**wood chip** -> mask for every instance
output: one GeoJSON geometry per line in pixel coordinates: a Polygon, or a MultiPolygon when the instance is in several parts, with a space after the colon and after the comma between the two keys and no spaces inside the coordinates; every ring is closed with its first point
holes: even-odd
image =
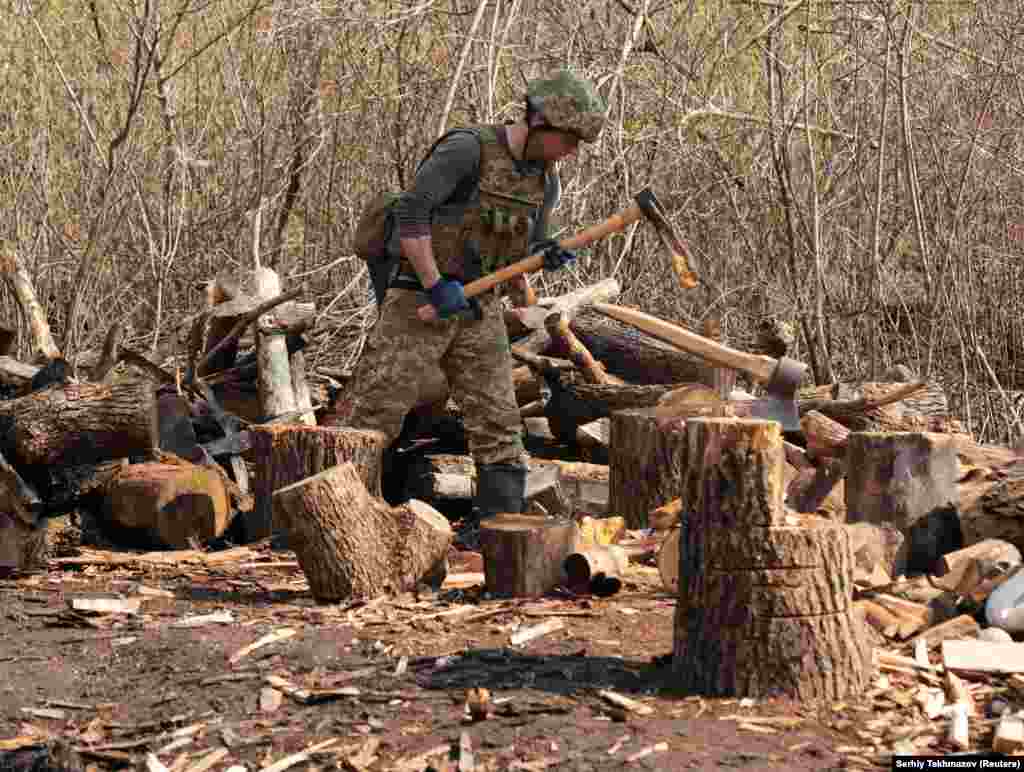
{"type": "Polygon", "coordinates": [[[141,607],[141,600],[137,598],[130,599],[122,598],[90,597],[92,598],[76,598],[68,599],[68,606],[75,611],[109,614],[119,614],[134,615],[138,613],[141,607]]]}
{"type": "Polygon", "coordinates": [[[309,689],[298,686],[281,677],[274,675],[268,675],[265,680],[274,688],[303,704],[309,705],[349,697],[357,697],[362,693],[357,687],[346,687],[323,689],[309,689]]]}
{"type": "Polygon", "coordinates": [[[597,693],[601,698],[613,705],[635,713],[638,715],[649,715],[654,713],[654,708],[609,690],[602,690],[597,693]]]}
{"type": "Polygon", "coordinates": [[[633,763],[655,753],[664,752],[668,751],[669,747],[667,742],[660,742],[654,745],[649,746],[629,756],[625,759],[626,763],[633,763]]]}
{"type": "Polygon", "coordinates": [[[418,755],[397,761],[391,768],[395,772],[421,772],[428,764],[430,760],[438,756],[448,755],[450,751],[450,744],[446,743],[447,744],[437,745],[418,755]]]}
{"type": "Polygon", "coordinates": [[[530,641],[548,634],[564,629],[565,625],[561,619],[555,618],[539,624],[518,630],[510,638],[510,644],[516,646],[524,644],[530,641]]]}
{"type": "Polygon", "coordinates": [[[250,644],[240,649],[229,658],[229,663],[235,665],[242,659],[254,651],[265,646],[293,637],[296,633],[296,630],[291,628],[281,628],[281,629],[271,632],[250,644]]]}
{"type": "Polygon", "coordinates": [[[284,695],[277,689],[268,686],[261,689],[259,699],[259,707],[261,712],[266,713],[272,713],[277,711],[282,705],[284,695]]]}
{"type": "Polygon", "coordinates": [[[22,708],[20,712],[38,718],[56,720],[64,720],[68,717],[63,710],[47,708],[22,708]]]}
{"type": "Polygon", "coordinates": [[[218,748],[207,753],[198,760],[198,761],[186,768],[185,772],[206,772],[229,755],[230,751],[226,748],[218,748]]]}
{"type": "Polygon", "coordinates": [[[621,749],[623,745],[631,739],[631,735],[623,735],[607,751],[608,755],[614,755],[618,753],[621,749]]]}
{"type": "Polygon", "coordinates": [[[230,624],[235,622],[235,618],[231,611],[226,610],[202,615],[188,616],[171,623],[168,627],[175,628],[188,628],[199,627],[214,624],[230,624]]]}
{"type": "Polygon", "coordinates": [[[338,738],[333,738],[322,742],[313,744],[307,747],[302,751],[286,756],[274,763],[261,768],[258,772],[281,772],[310,759],[313,754],[324,750],[337,743],[338,738]]]}
{"type": "Polygon", "coordinates": [[[152,753],[148,753],[145,760],[146,768],[146,772],[169,772],[168,768],[152,753]]]}
{"type": "Polygon", "coordinates": [[[467,730],[460,733],[459,745],[458,772],[474,772],[475,768],[475,762],[471,738],[467,730]]]}

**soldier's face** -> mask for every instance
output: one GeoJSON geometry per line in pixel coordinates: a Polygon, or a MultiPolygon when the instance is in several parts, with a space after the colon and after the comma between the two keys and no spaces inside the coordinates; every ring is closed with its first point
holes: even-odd
{"type": "Polygon", "coordinates": [[[578,136],[572,133],[548,128],[536,129],[531,133],[527,156],[536,160],[551,161],[560,160],[574,153],[577,149],[579,140],[578,136]]]}

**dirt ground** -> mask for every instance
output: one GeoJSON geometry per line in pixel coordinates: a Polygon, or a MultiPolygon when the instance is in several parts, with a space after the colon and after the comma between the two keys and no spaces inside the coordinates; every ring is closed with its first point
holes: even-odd
{"type": "MultiPolygon", "coordinates": [[[[672,693],[669,665],[674,599],[661,589],[654,567],[635,567],[618,595],[610,598],[554,597],[528,601],[489,600],[470,578],[428,596],[410,596],[348,606],[315,604],[293,553],[260,545],[218,552],[137,554],[82,550],[78,556],[51,559],[49,571],[0,581],[0,769],[31,769],[33,761],[70,747],[84,768],[97,770],[140,764],[151,772],[256,769],[477,770],[608,770],[626,768],[669,770],[819,770],[870,766],[872,747],[850,732],[875,709],[869,700],[815,708],[780,701],[714,700],[672,693]],[[137,614],[73,611],[74,600],[99,596],[139,601],[137,614]],[[489,689],[491,701],[488,717],[473,722],[466,710],[467,689],[489,689]],[[562,627],[518,646],[510,642],[515,632],[538,624],[562,627]],[[180,626],[182,620],[218,612],[229,616],[197,626],[180,626]],[[625,710],[608,701],[607,690],[639,703],[625,710]],[[277,631],[278,639],[244,653],[243,648],[277,631]],[[289,755],[323,743],[307,756],[289,759],[289,755]]],[[[481,570],[479,554],[453,553],[449,586],[462,574],[481,570]]]]}

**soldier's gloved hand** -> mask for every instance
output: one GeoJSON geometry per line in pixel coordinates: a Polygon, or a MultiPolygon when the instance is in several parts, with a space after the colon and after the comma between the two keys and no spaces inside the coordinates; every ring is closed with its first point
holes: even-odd
{"type": "Polygon", "coordinates": [[[544,271],[555,271],[560,269],[570,262],[576,259],[576,255],[571,251],[560,247],[557,241],[553,239],[549,239],[535,244],[531,251],[534,255],[539,252],[543,252],[544,258],[544,271]]]}
{"type": "Polygon", "coordinates": [[[471,307],[465,295],[462,284],[458,281],[441,279],[428,289],[430,301],[434,307],[439,318],[444,319],[464,313],[471,307]]]}

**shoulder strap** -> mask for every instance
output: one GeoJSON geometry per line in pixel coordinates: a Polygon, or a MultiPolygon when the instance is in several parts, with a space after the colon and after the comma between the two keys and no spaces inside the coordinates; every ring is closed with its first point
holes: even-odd
{"type": "Polygon", "coordinates": [[[422,166],[440,144],[447,139],[452,136],[459,133],[470,133],[477,137],[478,141],[482,144],[486,141],[482,135],[481,129],[475,128],[453,128],[444,133],[434,141],[417,165],[416,170],[417,174],[422,166]]]}

